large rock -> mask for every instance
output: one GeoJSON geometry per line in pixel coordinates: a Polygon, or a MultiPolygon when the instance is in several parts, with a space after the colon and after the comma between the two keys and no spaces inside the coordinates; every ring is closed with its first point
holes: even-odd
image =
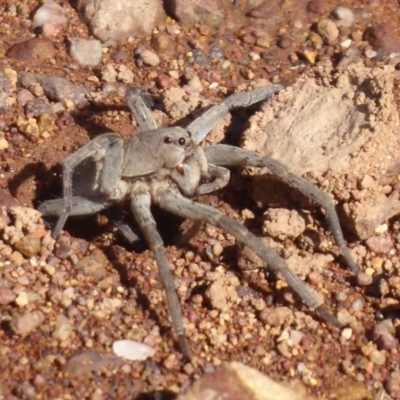
{"type": "Polygon", "coordinates": [[[257,370],[244,365],[238,362],[224,363],[212,373],[206,374],[192,385],[186,393],[179,395],[178,400],[222,399],[239,400],[306,400],[311,400],[311,398],[305,394],[305,390],[294,390],[271,379],[257,370]]]}
{"type": "MultiPolygon", "coordinates": [[[[400,172],[400,153],[399,118],[393,94],[393,71],[376,68],[370,69],[359,65],[336,71],[329,68],[314,69],[300,78],[296,84],[280,92],[255,115],[251,119],[249,128],[244,134],[242,144],[244,148],[271,156],[284,164],[294,173],[301,175],[307,175],[326,192],[332,195],[342,206],[344,225],[362,239],[368,238],[381,223],[400,212],[399,190],[396,180],[400,172]]],[[[258,170],[253,170],[253,196],[260,206],[266,206],[270,203],[271,193],[275,195],[270,179],[258,170]]]]}
{"type": "Polygon", "coordinates": [[[224,0],[166,0],[165,5],[167,12],[171,13],[174,17],[182,23],[187,25],[202,24],[216,28],[226,19],[227,13],[232,12],[233,8],[232,3],[224,0]]]}
{"type": "Polygon", "coordinates": [[[157,24],[162,23],[166,16],[163,8],[163,4],[162,0],[148,0],[144,1],[130,0],[78,0],[77,4],[77,8],[82,19],[88,23],[90,29],[94,36],[107,45],[111,45],[117,42],[126,40],[129,36],[133,36],[140,33],[150,34],[157,24]]]}

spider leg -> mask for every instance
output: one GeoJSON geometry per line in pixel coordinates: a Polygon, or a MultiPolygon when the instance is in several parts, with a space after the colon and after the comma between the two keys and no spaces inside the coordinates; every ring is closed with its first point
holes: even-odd
{"type": "Polygon", "coordinates": [[[278,161],[268,156],[264,156],[254,152],[232,146],[224,145],[215,145],[204,148],[207,160],[211,163],[223,166],[258,167],[266,167],[275,175],[288,185],[296,189],[310,199],[314,201],[325,209],[328,223],[337,245],[350,270],[354,273],[358,273],[358,268],[355,263],[348,248],[346,247],[340,223],[333,203],[329,196],[303,177],[298,176],[292,173],[282,164],[278,161]]]}
{"type": "Polygon", "coordinates": [[[202,147],[197,147],[197,149],[191,154],[179,165],[171,171],[171,178],[178,186],[183,194],[187,197],[192,197],[196,194],[207,194],[226,186],[229,181],[230,176],[230,172],[228,169],[208,163],[202,147]],[[202,178],[207,178],[211,181],[204,183],[201,182],[202,178]]]}
{"type": "Polygon", "coordinates": [[[190,353],[185,334],[182,318],[181,308],[175,287],[175,282],[170,270],[166,252],[163,241],[157,229],[156,224],[150,209],[151,203],[151,199],[150,194],[142,192],[138,194],[132,193],[131,200],[131,206],[133,214],[143,233],[155,257],[158,267],[161,280],[166,293],[168,305],[174,330],[178,338],[179,346],[186,360],[190,360],[190,353]]]}
{"type": "Polygon", "coordinates": [[[122,236],[131,244],[140,240],[140,239],[135,233],[129,225],[123,221],[123,218],[120,206],[119,205],[115,205],[109,209],[107,215],[110,219],[115,228],[119,231],[122,236]]]}
{"type": "Polygon", "coordinates": [[[248,92],[237,93],[228,97],[221,103],[212,107],[206,111],[199,117],[187,126],[187,130],[191,133],[194,140],[198,143],[202,142],[208,133],[214,128],[216,124],[226,116],[232,109],[242,107],[247,107],[251,105],[268,99],[275,93],[283,89],[285,87],[281,85],[271,85],[248,92]]]}
{"type": "Polygon", "coordinates": [[[53,231],[53,238],[58,237],[73,207],[73,173],[76,167],[84,161],[90,158],[94,159],[97,165],[96,178],[96,183],[99,187],[101,192],[105,194],[110,194],[120,177],[123,159],[123,141],[117,134],[111,133],[107,133],[97,137],[73,153],[63,161],[63,198],[64,204],[62,212],[59,214],[59,218],[53,231]]]}
{"type": "Polygon", "coordinates": [[[323,305],[319,305],[315,298],[309,291],[299,277],[294,274],[289,268],[284,261],[273,249],[267,247],[260,239],[255,236],[245,227],[232,218],[228,217],[211,207],[193,201],[184,197],[177,191],[170,189],[166,189],[160,197],[159,202],[160,207],[176,215],[197,221],[203,221],[222,228],[231,235],[235,236],[237,240],[250,248],[266,263],[267,267],[277,274],[281,274],[292,289],[303,301],[309,308],[313,309],[328,322],[333,325],[338,327],[342,326],[339,322],[323,305]]]}
{"type": "MultiPolygon", "coordinates": [[[[99,212],[108,207],[110,203],[104,201],[103,196],[98,197],[97,201],[94,196],[89,198],[82,196],[73,196],[69,216],[76,216],[91,215],[99,212]]],[[[115,207],[110,210],[109,217],[114,226],[124,237],[129,243],[133,243],[139,240],[139,238],[130,227],[129,225],[123,222],[119,208],[115,207]]],[[[63,198],[49,200],[44,202],[38,207],[38,211],[45,217],[58,217],[62,214],[64,207],[64,200],[63,198]]]]}
{"type": "Polygon", "coordinates": [[[143,96],[143,92],[139,89],[135,88],[127,89],[126,97],[127,103],[129,107],[131,112],[135,118],[140,128],[141,132],[144,132],[158,129],[157,125],[149,108],[145,101],[143,96]]]}
{"type": "MultiPolygon", "coordinates": [[[[73,196],[71,200],[70,207],[69,216],[78,216],[94,214],[102,210],[107,207],[107,203],[103,202],[102,199],[89,198],[81,196],[73,196]]],[[[63,198],[54,199],[43,202],[38,208],[38,210],[43,216],[48,217],[53,217],[62,215],[64,210],[65,202],[63,198]]]]}
{"type": "Polygon", "coordinates": [[[207,183],[203,183],[199,185],[197,189],[196,194],[201,195],[210,193],[220,189],[224,187],[229,183],[230,175],[230,171],[227,169],[218,165],[208,164],[208,173],[209,177],[213,179],[213,180],[207,183]]]}

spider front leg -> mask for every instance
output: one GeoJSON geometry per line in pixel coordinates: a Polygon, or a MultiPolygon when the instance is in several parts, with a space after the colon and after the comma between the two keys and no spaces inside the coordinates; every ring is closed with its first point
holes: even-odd
{"type": "Polygon", "coordinates": [[[178,186],[183,194],[187,197],[192,197],[197,194],[207,194],[222,188],[228,184],[230,177],[230,172],[228,169],[208,163],[203,150],[201,147],[197,147],[194,152],[187,157],[183,162],[171,171],[171,178],[178,186]],[[207,182],[202,182],[202,180],[207,180],[207,182]]]}
{"type": "Polygon", "coordinates": [[[124,152],[122,139],[119,135],[112,133],[107,133],[97,137],[76,151],[64,160],[63,165],[63,208],[58,220],[53,231],[53,237],[57,238],[65,224],[66,220],[73,210],[78,214],[79,212],[79,204],[75,204],[76,196],[74,201],[73,190],[73,176],[75,168],[84,161],[91,158],[95,161],[96,165],[95,177],[90,177],[94,182],[94,187],[88,187],[83,194],[85,198],[89,197],[89,203],[91,194],[95,195],[104,194],[105,198],[112,193],[120,179],[124,152]]]}
{"type": "Polygon", "coordinates": [[[268,99],[275,93],[283,89],[285,87],[281,85],[270,85],[265,87],[251,91],[234,94],[225,99],[222,103],[215,105],[206,111],[199,117],[188,125],[187,129],[191,134],[196,143],[201,143],[210,131],[215,127],[217,123],[225,117],[232,109],[237,108],[246,107],[268,99]]]}
{"type": "Polygon", "coordinates": [[[157,125],[150,109],[146,103],[143,93],[140,89],[134,88],[129,88],[126,93],[126,98],[128,106],[132,114],[135,118],[141,132],[159,129],[157,125]]]}
{"type": "Polygon", "coordinates": [[[263,156],[257,153],[236,147],[225,145],[215,145],[204,148],[208,162],[222,166],[258,167],[267,168],[277,177],[290,186],[296,189],[308,198],[314,201],[325,209],[327,220],[336,243],[342,255],[353,274],[359,271],[353,259],[349,250],[345,244],[343,233],[340,224],[334,205],[330,197],[306,179],[292,173],[282,164],[278,161],[268,156],[263,156]]]}

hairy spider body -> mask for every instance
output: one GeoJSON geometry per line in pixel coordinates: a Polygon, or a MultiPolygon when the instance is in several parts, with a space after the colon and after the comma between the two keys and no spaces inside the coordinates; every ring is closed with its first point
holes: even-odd
{"type": "Polygon", "coordinates": [[[150,111],[144,102],[140,91],[131,88],[127,93],[127,102],[141,129],[141,133],[135,136],[125,145],[119,135],[112,133],[100,135],[68,157],[63,163],[63,198],[44,202],[39,209],[44,216],[57,216],[58,220],[52,235],[57,238],[69,216],[93,214],[129,197],[132,212],[154,254],[165,291],[173,326],[185,358],[190,359],[189,347],[186,340],[179,300],[176,293],[174,280],[171,274],[165,248],[150,209],[151,204],[157,204],[162,208],[184,218],[212,224],[222,228],[259,255],[269,269],[282,275],[292,289],[296,292],[306,305],[317,312],[320,316],[333,325],[340,326],[336,318],[317,302],[301,280],[289,269],[282,258],[238,222],[209,206],[194,202],[191,198],[196,195],[210,193],[225,186],[229,180],[229,171],[225,167],[231,166],[248,167],[266,167],[285,182],[316,202],[326,209],[328,222],[341,253],[352,271],[356,272],[357,268],[345,244],[336,211],[329,197],[308,181],[289,172],[287,168],[274,159],[246,150],[226,145],[214,145],[204,148],[199,145],[211,129],[234,107],[244,107],[266,99],[283,88],[280,84],[230,96],[224,102],[209,109],[186,128],[168,128],[158,129],[150,111]],[[95,178],[77,195],[74,191],[74,170],[89,158],[95,161],[95,178]]]}

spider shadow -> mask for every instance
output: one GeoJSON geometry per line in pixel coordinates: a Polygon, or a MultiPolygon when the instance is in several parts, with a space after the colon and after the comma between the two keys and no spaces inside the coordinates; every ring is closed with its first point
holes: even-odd
{"type": "MultiPolygon", "coordinates": [[[[129,112],[129,107],[125,104],[120,105],[104,104],[92,104],[72,114],[75,123],[86,131],[91,139],[92,139],[100,134],[112,131],[118,133],[112,129],[97,121],[101,118],[101,114],[114,111],[125,111],[129,112]]],[[[254,112],[260,109],[262,102],[259,104],[254,104],[248,107],[236,109],[230,112],[232,119],[231,123],[224,138],[221,143],[225,143],[238,146],[241,134],[248,125],[248,120],[254,112]]],[[[199,116],[210,108],[215,104],[211,104],[207,106],[194,109],[186,116],[172,123],[169,127],[186,127],[199,116]]],[[[152,110],[159,110],[167,114],[163,106],[159,96],[149,96],[144,94],[145,97],[151,97],[151,102],[153,103],[152,110]]],[[[132,125],[132,130],[136,129],[132,125]]]]}
{"type": "MultiPolygon", "coordinates": [[[[8,185],[8,190],[12,196],[17,197],[20,187],[25,183],[31,179],[46,176],[53,176],[57,175],[58,165],[48,169],[43,162],[35,162],[26,164],[22,169],[9,180],[8,185]]],[[[35,179],[35,192],[32,201],[35,207],[41,202],[37,199],[44,199],[46,195],[48,198],[48,188],[47,183],[40,179],[35,179]]],[[[57,184],[54,193],[59,193],[61,189],[60,184],[57,184]]],[[[52,181],[52,186],[54,186],[54,182],[52,181]]]]}
{"type": "Polygon", "coordinates": [[[173,400],[177,398],[177,394],[167,390],[166,391],[162,391],[143,393],[141,394],[136,397],[136,400],[173,400]]]}
{"type": "MultiPolygon", "coordinates": [[[[138,305],[149,313],[149,318],[155,322],[160,328],[160,333],[163,335],[167,334],[171,331],[171,327],[167,326],[154,308],[152,308],[148,296],[139,289],[138,280],[130,275],[129,270],[130,266],[118,260],[118,256],[115,254],[115,250],[114,246],[105,246],[103,250],[111,263],[114,269],[116,270],[120,277],[121,284],[125,287],[129,289],[134,289],[136,292],[138,305]]],[[[143,247],[142,245],[139,246],[143,247]]]]}
{"type": "MultiPolygon", "coordinates": [[[[104,123],[100,121],[102,114],[112,112],[125,111],[129,111],[128,106],[122,105],[116,105],[90,104],[90,105],[79,110],[79,112],[75,112],[71,114],[74,120],[75,124],[85,130],[91,140],[101,134],[109,132],[114,132],[114,130],[107,127],[104,123]]],[[[134,129],[133,125],[131,129],[134,129]]]]}

